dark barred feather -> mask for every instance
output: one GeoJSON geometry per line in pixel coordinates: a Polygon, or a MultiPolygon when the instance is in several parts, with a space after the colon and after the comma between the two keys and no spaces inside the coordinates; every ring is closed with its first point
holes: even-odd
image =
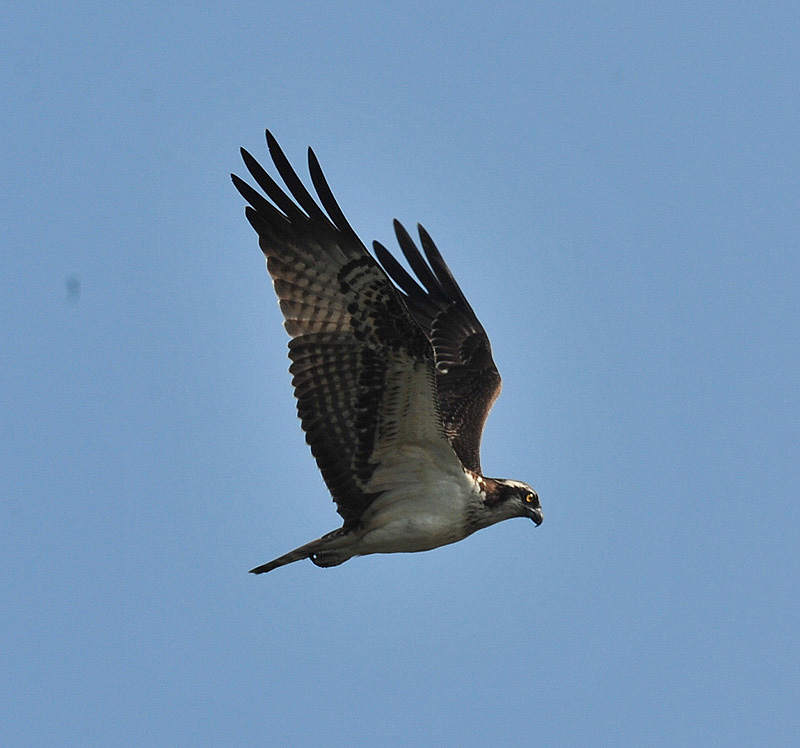
{"type": "Polygon", "coordinates": [[[245,214],[257,232],[291,340],[289,346],[292,379],[303,430],[326,483],[345,521],[355,521],[378,495],[367,488],[377,464],[369,460],[377,448],[385,449],[394,432],[381,422],[394,423],[402,414],[392,412],[393,403],[385,394],[392,391],[392,372],[428,369],[427,385],[412,395],[424,400],[419,410],[437,412],[433,371],[434,359],[430,342],[408,311],[401,296],[355,234],[332,195],[313,152],[309,150],[309,170],[322,207],[311,196],[268,131],[267,140],[271,157],[289,193],[285,192],[248,152],[241,151],[247,168],[269,200],[234,175],[232,181],[249,204],[245,214]]]}

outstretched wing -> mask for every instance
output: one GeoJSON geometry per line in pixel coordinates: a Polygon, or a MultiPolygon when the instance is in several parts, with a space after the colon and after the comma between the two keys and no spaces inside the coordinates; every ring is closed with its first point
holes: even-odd
{"type": "Polygon", "coordinates": [[[412,318],[399,293],[351,228],[334,198],[313,152],[309,149],[309,170],[320,204],[310,195],[270,133],[266,132],[270,156],[289,193],[280,187],[247,151],[241,151],[247,169],[269,199],[232,174],[233,183],[247,201],[246,216],[257,232],[291,340],[289,344],[290,370],[303,430],[325,481],[345,521],[355,521],[384,490],[409,479],[402,472],[407,467],[398,456],[415,451],[406,447],[419,447],[457,465],[457,459],[445,436],[438,409],[432,348],[422,329],[412,318]],[[391,454],[392,468],[380,464],[391,454]]]}
{"type": "Polygon", "coordinates": [[[480,445],[483,428],[491,408],[501,389],[501,379],[492,357],[490,342],[483,328],[431,238],[422,226],[418,226],[421,243],[427,262],[402,224],[395,220],[394,228],[401,249],[418,280],[414,279],[379,242],[372,243],[378,259],[387,273],[402,291],[407,307],[418,324],[424,329],[434,348],[438,394],[443,423],[448,437],[458,457],[467,468],[481,474],[480,445]]]}

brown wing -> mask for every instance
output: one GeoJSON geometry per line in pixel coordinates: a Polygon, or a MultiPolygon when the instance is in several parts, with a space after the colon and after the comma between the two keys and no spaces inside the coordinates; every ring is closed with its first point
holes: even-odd
{"type": "Polygon", "coordinates": [[[288,191],[288,195],[245,150],[241,151],[246,166],[269,200],[233,174],[233,183],[249,204],[245,212],[259,239],[290,336],[289,352],[298,411],[307,441],[342,517],[354,522],[381,492],[368,487],[377,465],[376,455],[392,452],[404,431],[397,426],[409,409],[425,422],[428,444],[440,441],[448,449],[437,408],[433,352],[425,334],[411,317],[399,293],[354,233],[334,198],[313,153],[309,148],[309,171],[322,208],[307,191],[271,134],[267,132],[268,151],[288,191]]]}
{"type": "Polygon", "coordinates": [[[439,402],[443,423],[450,441],[462,464],[480,474],[480,444],[483,428],[491,408],[501,389],[501,379],[492,357],[490,342],[483,328],[431,238],[422,226],[418,226],[421,243],[427,262],[403,226],[396,220],[394,226],[399,245],[418,281],[414,279],[379,242],[373,243],[377,257],[384,269],[402,291],[407,307],[418,324],[424,329],[434,348],[439,402]]]}

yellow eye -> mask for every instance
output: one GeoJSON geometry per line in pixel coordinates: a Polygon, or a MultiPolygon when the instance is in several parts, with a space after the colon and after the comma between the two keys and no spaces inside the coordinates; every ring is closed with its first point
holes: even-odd
{"type": "Polygon", "coordinates": [[[534,497],[533,493],[528,492],[525,497],[526,504],[527,503],[532,503],[533,501],[533,497],[534,497]]]}

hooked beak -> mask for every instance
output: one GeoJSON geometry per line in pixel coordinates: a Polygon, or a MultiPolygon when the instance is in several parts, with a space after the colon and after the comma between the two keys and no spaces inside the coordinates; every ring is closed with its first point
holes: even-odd
{"type": "Polygon", "coordinates": [[[531,518],[537,527],[543,522],[543,513],[541,507],[536,508],[532,508],[530,512],[531,518]]]}

